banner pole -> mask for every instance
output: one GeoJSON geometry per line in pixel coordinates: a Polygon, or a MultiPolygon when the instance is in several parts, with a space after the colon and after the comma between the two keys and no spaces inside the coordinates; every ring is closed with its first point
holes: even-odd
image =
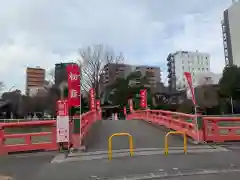
{"type": "MultiPolygon", "coordinates": [[[[184,72],[184,75],[187,81],[188,85],[189,88],[192,96],[192,101],[194,105],[194,113],[195,119],[194,117],[195,121],[195,125],[197,136],[197,140],[199,144],[200,141],[199,129],[198,126],[199,128],[198,124],[197,109],[197,105],[195,95],[195,90],[193,86],[192,77],[190,72],[184,72]]],[[[187,94],[187,89],[186,92],[187,94]]]]}
{"type": "Polygon", "coordinates": [[[80,95],[79,99],[80,97],[80,107],[79,105],[80,111],[80,118],[79,116],[80,124],[80,128],[79,132],[80,136],[80,147],[82,144],[82,139],[81,134],[82,136],[81,127],[81,120],[82,116],[81,113],[82,115],[81,108],[81,74],[82,76],[81,72],[82,74],[81,69],[81,64],[80,66],[79,69],[80,67],[80,72],[79,79],[80,83],[79,84],[80,92],[79,97],[80,95]]]}

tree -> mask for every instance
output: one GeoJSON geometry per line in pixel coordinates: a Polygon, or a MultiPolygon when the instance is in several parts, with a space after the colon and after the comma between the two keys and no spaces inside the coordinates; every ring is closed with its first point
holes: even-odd
{"type": "Polygon", "coordinates": [[[52,83],[53,85],[55,82],[55,69],[53,68],[49,70],[47,74],[48,74],[48,81],[52,83]]]}
{"type": "Polygon", "coordinates": [[[234,65],[232,66],[228,66],[224,68],[222,77],[219,82],[220,88],[220,95],[223,97],[231,97],[235,99],[240,99],[240,68],[234,65]]]}
{"type": "Polygon", "coordinates": [[[152,100],[149,87],[148,86],[147,80],[145,76],[142,76],[141,72],[133,72],[129,74],[129,75],[126,79],[124,78],[120,78],[116,79],[115,83],[109,87],[108,87],[110,90],[110,94],[109,98],[111,102],[116,105],[120,105],[120,107],[124,106],[124,105],[128,104],[128,99],[132,98],[135,103],[135,108],[139,108],[139,96],[136,95],[139,95],[140,89],[147,89],[148,93],[147,92],[148,98],[148,103],[151,104],[152,100]]]}
{"type": "Polygon", "coordinates": [[[4,88],[4,84],[1,80],[0,82],[0,94],[3,90],[4,88]]]}
{"type": "Polygon", "coordinates": [[[96,97],[99,97],[99,87],[100,75],[105,72],[104,71],[104,66],[109,63],[122,63],[124,62],[124,58],[121,52],[118,56],[116,56],[111,48],[108,47],[101,44],[97,45],[95,45],[86,47],[79,50],[80,56],[79,65],[80,63],[82,75],[81,80],[81,88],[87,92],[90,88],[94,88],[95,89],[96,97]]]}

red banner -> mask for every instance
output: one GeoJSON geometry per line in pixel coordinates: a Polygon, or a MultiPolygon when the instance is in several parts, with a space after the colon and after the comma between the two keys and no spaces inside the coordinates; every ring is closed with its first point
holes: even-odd
{"type": "Polygon", "coordinates": [[[94,110],[95,108],[95,95],[94,88],[91,88],[89,91],[89,102],[90,110],[94,110]]]}
{"type": "Polygon", "coordinates": [[[68,101],[66,100],[61,100],[57,101],[57,116],[68,116],[68,101]]]}
{"type": "Polygon", "coordinates": [[[133,103],[132,99],[129,99],[129,106],[130,112],[133,112],[133,103]]]}
{"type": "Polygon", "coordinates": [[[98,99],[96,99],[96,109],[99,110],[100,110],[100,100],[98,99]]]}
{"type": "Polygon", "coordinates": [[[75,107],[80,106],[80,98],[81,94],[80,89],[80,69],[78,65],[76,64],[69,64],[71,65],[67,65],[66,70],[67,68],[68,80],[68,99],[69,107],[75,107]]]}
{"type": "Polygon", "coordinates": [[[194,105],[196,105],[195,96],[194,89],[192,84],[192,80],[191,73],[189,72],[184,72],[185,77],[187,81],[189,87],[192,95],[192,100],[194,105]]]}
{"type": "Polygon", "coordinates": [[[147,106],[147,90],[146,89],[142,89],[141,91],[140,89],[140,107],[142,108],[146,108],[147,106]]]}
{"type": "Polygon", "coordinates": [[[125,117],[127,114],[126,106],[125,105],[123,110],[124,112],[125,117]]]}

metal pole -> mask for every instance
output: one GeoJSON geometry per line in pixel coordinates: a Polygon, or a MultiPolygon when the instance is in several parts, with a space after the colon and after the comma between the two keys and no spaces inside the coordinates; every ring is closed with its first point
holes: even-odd
{"type": "Polygon", "coordinates": [[[80,131],[79,129],[80,135],[80,147],[82,145],[81,134],[81,119],[82,117],[81,112],[82,114],[81,109],[81,63],[79,69],[80,67],[80,73],[79,77],[80,85],[79,84],[80,88],[79,86],[80,90],[80,95],[79,93],[80,99],[80,107],[79,105],[80,111],[80,120],[79,118],[80,122],[80,131]]]}
{"type": "Polygon", "coordinates": [[[195,113],[194,111],[195,117],[195,123],[197,130],[197,140],[199,144],[200,138],[199,133],[199,129],[197,115],[197,109],[196,105],[194,105],[194,109],[195,113]]]}
{"type": "Polygon", "coordinates": [[[233,100],[231,95],[230,99],[231,107],[232,114],[234,114],[233,104],[233,100]]]}

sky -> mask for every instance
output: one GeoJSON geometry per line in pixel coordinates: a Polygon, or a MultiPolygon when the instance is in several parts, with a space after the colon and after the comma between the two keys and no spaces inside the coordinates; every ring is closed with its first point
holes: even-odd
{"type": "Polygon", "coordinates": [[[5,89],[8,90],[13,86],[24,91],[26,77],[25,70],[27,66],[31,67],[40,66],[48,71],[54,68],[54,63],[75,61],[79,58],[78,49],[97,44],[104,44],[112,47],[116,53],[123,52],[125,59],[125,63],[158,66],[163,70],[163,81],[166,82],[166,58],[168,54],[180,50],[206,52],[210,54],[211,67],[211,71],[220,74],[224,66],[224,59],[221,26],[220,22],[223,15],[223,11],[231,5],[231,0],[67,0],[9,0],[11,1],[0,0],[0,70],[0,81],[5,82],[5,89]]]}

